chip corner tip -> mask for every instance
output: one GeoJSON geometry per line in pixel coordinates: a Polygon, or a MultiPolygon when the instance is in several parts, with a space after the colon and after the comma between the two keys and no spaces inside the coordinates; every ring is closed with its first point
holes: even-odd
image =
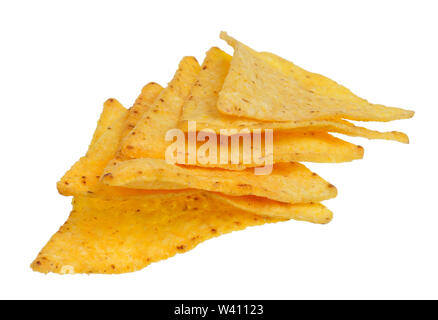
{"type": "Polygon", "coordinates": [[[69,182],[61,180],[56,183],[56,188],[59,194],[62,195],[68,195],[67,187],[68,183],[69,182]]]}
{"type": "Polygon", "coordinates": [[[338,190],[336,186],[331,183],[327,183],[327,186],[330,191],[330,193],[333,199],[334,198],[338,195],[338,190]]]}
{"type": "Polygon", "coordinates": [[[113,98],[109,98],[105,100],[104,105],[110,105],[118,102],[117,99],[113,98]]]}
{"type": "Polygon", "coordinates": [[[365,155],[365,151],[364,147],[360,145],[356,145],[358,157],[357,159],[363,159],[364,155],[365,155]]]}
{"type": "Polygon", "coordinates": [[[145,85],[144,86],[143,85],[142,92],[154,89],[157,89],[161,90],[163,89],[161,85],[156,82],[152,81],[150,82],[149,82],[145,85]]]}
{"type": "Polygon", "coordinates": [[[239,42],[234,38],[230,36],[227,32],[223,31],[221,31],[220,34],[220,39],[221,39],[227,42],[231,47],[235,47],[239,42]]]}
{"type": "Polygon", "coordinates": [[[321,224],[324,225],[326,225],[332,222],[333,221],[333,217],[334,217],[332,212],[330,211],[331,214],[328,216],[327,217],[321,224]]]}
{"type": "Polygon", "coordinates": [[[395,131],[391,132],[395,135],[395,138],[392,140],[394,140],[401,143],[406,144],[410,144],[410,140],[408,135],[406,133],[395,131]]]}
{"type": "Polygon", "coordinates": [[[45,274],[43,273],[46,273],[41,270],[41,263],[38,259],[37,257],[29,266],[30,268],[33,272],[41,273],[45,274]]]}

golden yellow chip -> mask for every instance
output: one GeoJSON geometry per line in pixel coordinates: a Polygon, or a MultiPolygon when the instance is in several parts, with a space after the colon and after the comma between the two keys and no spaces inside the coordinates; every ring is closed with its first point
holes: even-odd
{"type": "MultiPolygon", "coordinates": [[[[345,162],[363,158],[364,150],[361,146],[355,145],[332,136],[324,132],[308,132],[289,134],[280,132],[274,135],[274,143],[273,147],[274,163],[282,163],[294,161],[305,162],[332,163],[345,162]]],[[[265,148],[263,143],[262,149],[265,148]]]]}
{"type": "Polygon", "coordinates": [[[323,205],[319,203],[292,204],[275,201],[264,198],[248,196],[233,197],[218,193],[209,193],[209,196],[229,205],[233,208],[237,208],[254,214],[275,218],[292,219],[300,221],[305,221],[320,224],[324,224],[329,223],[332,219],[333,213],[323,205]]]}
{"type": "Polygon", "coordinates": [[[225,33],[221,33],[221,38],[227,41],[235,49],[229,72],[225,79],[221,92],[219,93],[218,108],[222,113],[266,121],[294,121],[336,119],[343,119],[370,121],[386,121],[409,118],[413,116],[413,112],[407,110],[368,103],[364,100],[342,99],[342,95],[336,96],[326,96],[302,86],[291,74],[282,72],[282,70],[261,57],[259,53],[230,37],[225,33]]]}
{"type": "MultiPolygon", "coordinates": [[[[223,116],[225,120],[227,115],[222,115],[217,109],[217,102],[219,93],[221,90],[230,67],[231,56],[218,48],[214,47],[207,52],[206,57],[202,65],[202,69],[199,74],[197,82],[200,85],[193,88],[189,98],[184,105],[181,117],[181,121],[186,121],[209,122],[213,119],[221,118],[223,116]]],[[[233,128],[238,128],[223,126],[222,129],[233,128]]]]}
{"type": "Polygon", "coordinates": [[[115,99],[110,98],[104,103],[104,107],[97,124],[90,146],[95,144],[99,139],[107,130],[111,130],[111,125],[126,116],[126,109],[115,99]]]}
{"type": "Polygon", "coordinates": [[[110,161],[115,158],[119,149],[120,141],[130,130],[131,125],[136,123],[138,118],[152,103],[161,90],[159,84],[151,83],[144,87],[134,106],[128,110],[121,105],[116,99],[108,99],[104,104],[104,108],[96,129],[93,138],[86,155],[76,162],[73,166],[62,178],[57,184],[58,191],[63,195],[68,196],[86,195],[91,196],[102,197],[106,199],[117,199],[129,196],[148,197],[163,196],[172,196],[175,192],[183,194],[192,194],[196,191],[182,190],[177,191],[155,190],[138,190],[123,188],[106,186],[100,183],[101,174],[110,161]]]}
{"type": "Polygon", "coordinates": [[[165,160],[145,158],[143,159],[136,159],[112,163],[104,171],[102,181],[108,185],[128,188],[152,190],[163,189],[167,190],[192,188],[222,193],[235,196],[253,195],[283,202],[292,203],[318,202],[335,197],[337,193],[336,188],[299,163],[275,164],[272,173],[268,175],[255,175],[252,169],[238,171],[193,167],[185,167],[169,164],[165,160]]]}
{"type": "Polygon", "coordinates": [[[163,89],[159,84],[152,82],[144,86],[140,94],[136,100],[133,106],[129,109],[128,116],[126,122],[124,131],[122,133],[122,137],[127,136],[134,128],[143,115],[156,99],[160,93],[163,89]]]}
{"type": "Polygon", "coordinates": [[[129,112],[115,99],[110,99],[105,102],[103,111],[92,141],[88,150],[87,154],[74,164],[72,168],[64,175],[57,185],[59,192],[64,195],[71,195],[81,193],[86,194],[95,192],[95,188],[99,183],[100,177],[109,160],[113,159],[117,151],[121,136],[125,126],[125,122],[129,112]]]}
{"type": "Polygon", "coordinates": [[[137,199],[107,200],[89,197],[76,197],[73,201],[73,211],[67,221],[40,252],[31,266],[34,271],[45,273],[98,273],[111,274],[137,271],[154,262],[165,259],[192,249],[201,242],[226,233],[266,223],[280,221],[280,219],[267,218],[237,209],[225,209],[204,195],[195,196],[175,197],[170,200],[154,199],[137,199]]]}
{"type": "MultiPolygon", "coordinates": [[[[363,147],[349,143],[324,132],[299,132],[291,134],[279,132],[274,134],[272,147],[273,163],[305,162],[328,163],[335,163],[346,162],[363,158],[364,152],[363,147]]],[[[204,155],[200,152],[202,144],[198,143],[197,151],[198,155],[196,166],[203,167],[219,168],[231,170],[242,170],[246,168],[261,167],[260,161],[267,161],[270,149],[266,147],[264,135],[261,136],[260,153],[259,162],[254,155],[254,148],[252,144],[249,147],[250,162],[245,162],[244,153],[245,148],[243,139],[238,140],[239,154],[235,154],[238,160],[238,164],[231,163],[232,156],[232,150],[231,143],[228,144],[228,164],[221,164],[220,144],[218,147],[217,152],[215,157],[211,157],[210,154],[204,155]],[[206,163],[206,162],[213,159],[213,163],[206,163]]],[[[183,162],[175,162],[179,164],[188,164],[188,154],[183,162]]],[[[187,144],[185,150],[189,150],[187,144]]]]}
{"type": "Polygon", "coordinates": [[[201,68],[195,58],[191,57],[184,57],[181,62],[178,69],[168,87],[163,90],[157,98],[153,106],[149,108],[144,114],[130,134],[123,140],[121,147],[121,156],[128,159],[145,157],[164,158],[165,151],[170,142],[165,141],[165,136],[167,131],[175,128],[174,124],[179,122],[182,105],[187,98],[201,68]]]}

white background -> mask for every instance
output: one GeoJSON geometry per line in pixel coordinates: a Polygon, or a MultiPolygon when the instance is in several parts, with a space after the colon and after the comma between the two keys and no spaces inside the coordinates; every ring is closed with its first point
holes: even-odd
{"type": "Polygon", "coordinates": [[[0,175],[1,200],[0,205],[0,298],[134,298],[157,299],[227,298],[231,299],[352,298],[438,298],[438,230],[436,148],[438,110],[437,101],[437,6],[435,1],[299,1],[162,1],[2,1],[0,5],[0,126],[2,141],[0,175]],[[137,273],[115,276],[72,276],[44,275],[32,272],[29,265],[46,242],[69,215],[71,199],[57,194],[55,183],[72,164],[85,152],[104,102],[109,97],[116,98],[129,108],[144,84],[155,81],[165,85],[171,78],[182,55],[195,55],[200,62],[210,46],[218,46],[232,52],[217,36],[222,29],[258,50],[274,52],[309,70],[329,76],[369,101],[416,110],[414,119],[369,126],[385,130],[400,130],[409,133],[411,144],[346,138],[365,147],[364,160],[343,164],[308,165],[339,188],[339,197],[325,203],[336,214],[333,222],[325,226],[293,221],[248,229],[205,242],[192,251],[152,265],[137,273]]]}

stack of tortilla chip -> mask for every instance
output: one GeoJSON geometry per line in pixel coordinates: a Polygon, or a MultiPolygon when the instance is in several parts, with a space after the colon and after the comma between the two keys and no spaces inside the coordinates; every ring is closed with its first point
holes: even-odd
{"type": "MultiPolygon", "coordinates": [[[[332,136],[329,132],[375,139],[385,139],[408,143],[408,136],[399,132],[379,132],[356,126],[347,120],[372,121],[387,121],[413,117],[413,111],[373,104],[356,96],[344,87],[321,75],[309,72],[271,53],[257,52],[222,32],[221,37],[235,49],[232,57],[218,48],[210,48],[201,67],[194,57],[183,57],[173,78],[165,89],[154,82],[146,85],[132,107],[128,111],[115,99],[107,100],[86,155],[77,161],[58,183],[58,190],[62,195],[73,196],[73,209],[67,221],[45,246],[32,264],[33,270],[45,273],[121,273],[139,270],[152,263],[189,250],[207,239],[248,227],[293,219],[320,224],[328,223],[332,217],[332,212],[319,202],[337,196],[336,188],[298,162],[316,162],[337,163],[363,158],[363,148],[332,136]],[[223,129],[248,129],[250,137],[266,129],[273,129],[273,161],[272,174],[256,175],[253,169],[261,165],[257,158],[244,162],[245,154],[238,144],[240,154],[237,161],[222,163],[196,157],[189,162],[190,152],[184,152],[182,160],[174,164],[166,160],[166,153],[172,142],[165,139],[166,133],[179,128],[188,139],[199,133],[222,133],[223,129]],[[189,126],[190,122],[196,122],[196,130],[189,126]]],[[[204,145],[198,140],[193,146],[186,146],[200,152],[204,145]]]]}

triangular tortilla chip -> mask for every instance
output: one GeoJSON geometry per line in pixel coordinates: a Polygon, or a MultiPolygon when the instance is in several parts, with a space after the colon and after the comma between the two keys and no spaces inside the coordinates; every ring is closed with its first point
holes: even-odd
{"type": "Polygon", "coordinates": [[[77,197],[73,200],[73,210],[68,220],[50,240],[40,253],[31,266],[34,271],[45,273],[92,273],[115,274],[137,271],[154,262],[165,259],[192,249],[205,240],[227,233],[266,223],[281,221],[281,219],[266,218],[236,209],[231,210],[218,204],[207,197],[199,196],[197,197],[176,197],[168,201],[157,199],[146,200],[141,199],[105,200],[99,198],[77,197]]]}
{"type": "Polygon", "coordinates": [[[126,109],[115,99],[109,98],[104,104],[103,110],[101,114],[97,123],[97,126],[94,133],[91,141],[89,147],[95,144],[106,131],[111,130],[111,125],[116,122],[119,123],[121,122],[119,120],[127,115],[126,109]]]}
{"type": "Polygon", "coordinates": [[[121,136],[124,137],[134,128],[143,115],[155,100],[163,89],[159,84],[152,82],[144,86],[140,94],[136,100],[133,106],[129,109],[128,116],[126,120],[125,128],[121,136]]]}
{"type": "Polygon", "coordinates": [[[194,57],[184,57],[180,63],[178,69],[168,87],[161,91],[153,106],[144,113],[134,129],[124,139],[121,146],[121,156],[126,159],[148,157],[163,158],[167,147],[169,146],[170,142],[165,141],[165,135],[168,130],[175,128],[174,123],[178,123],[183,103],[187,98],[200,70],[200,66],[194,57]]]}
{"type": "Polygon", "coordinates": [[[119,149],[120,141],[129,126],[135,119],[137,113],[141,108],[145,108],[153,102],[158,93],[156,84],[148,84],[143,89],[137,101],[142,101],[142,106],[136,103],[129,111],[125,108],[115,99],[108,99],[104,104],[104,108],[100,118],[91,143],[86,155],[76,162],[73,166],[62,178],[57,184],[58,191],[62,194],[68,196],[81,194],[86,195],[106,196],[111,198],[136,195],[140,196],[153,195],[160,193],[166,193],[166,191],[148,191],[132,190],[121,188],[104,187],[100,182],[101,175],[108,162],[115,157],[119,149]]]}
{"type": "Polygon", "coordinates": [[[95,186],[99,184],[101,174],[104,168],[117,152],[121,134],[124,129],[126,119],[128,115],[128,111],[115,99],[108,99],[104,104],[104,108],[93,138],[86,155],[76,162],[72,167],[61,179],[57,184],[58,190],[62,195],[71,195],[74,193],[92,194],[95,190],[95,186]]]}
{"type": "Polygon", "coordinates": [[[251,169],[239,171],[193,167],[186,167],[168,164],[165,160],[146,158],[111,163],[105,170],[102,177],[102,182],[109,185],[137,189],[155,190],[160,189],[184,189],[191,188],[223,193],[229,195],[236,196],[253,195],[283,202],[294,203],[318,202],[335,197],[337,193],[336,188],[299,163],[275,164],[272,173],[268,175],[255,175],[251,169]]]}
{"type": "MultiPolygon", "coordinates": [[[[230,66],[231,56],[217,48],[212,48],[208,53],[199,76],[200,87],[194,87],[189,98],[185,103],[179,126],[183,131],[188,132],[187,121],[196,121],[197,131],[208,129],[219,133],[221,129],[233,128],[238,129],[246,128],[253,129],[274,129],[276,133],[290,134],[292,140],[300,131],[333,132],[373,139],[393,140],[408,143],[408,138],[404,133],[396,132],[379,132],[356,126],[346,120],[328,120],[276,122],[257,121],[252,119],[222,114],[217,108],[217,100],[230,66]]],[[[286,72],[289,70],[296,75],[297,80],[300,81],[300,85],[325,94],[330,97],[340,96],[347,100],[361,100],[347,89],[337,84],[333,81],[320,75],[308,72],[272,54],[261,53],[274,64],[274,62],[286,72]]],[[[303,160],[306,154],[303,154],[301,159],[290,159],[290,161],[315,161],[313,160],[303,160]]],[[[345,160],[339,159],[339,161],[347,161],[348,153],[345,153],[345,160]]],[[[353,150],[353,159],[355,154],[353,150]]]]}
{"type": "Polygon", "coordinates": [[[261,57],[259,53],[234,39],[223,32],[220,37],[227,41],[235,49],[230,68],[219,96],[218,105],[219,111],[226,114],[251,118],[264,121],[294,121],[338,119],[343,119],[370,121],[388,121],[413,117],[413,112],[407,110],[368,103],[364,100],[354,101],[350,99],[345,100],[340,96],[327,96],[301,86],[297,79],[290,74],[282,72],[282,70],[261,57]]]}

